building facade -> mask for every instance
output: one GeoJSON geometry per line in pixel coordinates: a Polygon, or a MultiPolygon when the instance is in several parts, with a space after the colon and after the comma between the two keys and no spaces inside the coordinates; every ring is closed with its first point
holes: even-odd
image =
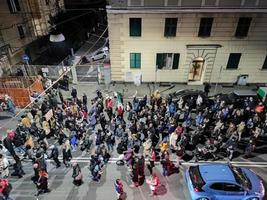
{"type": "MultiPolygon", "coordinates": [[[[59,10],[64,8],[64,0],[0,0],[0,37],[1,44],[0,49],[3,49],[0,60],[7,57],[9,61],[9,64],[16,64],[22,61],[21,56],[26,52],[24,52],[27,45],[28,44],[40,37],[48,34],[51,28],[51,24],[49,24],[49,19],[57,14],[59,10]]],[[[2,62],[0,65],[4,65],[2,62]]]]}
{"type": "Polygon", "coordinates": [[[235,83],[241,74],[249,77],[245,80],[250,83],[266,83],[267,77],[267,0],[261,0],[152,0],[111,0],[107,10],[109,30],[111,68],[111,77],[113,81],[132,81],[140,76],[143,82],[173,82],[193,84],[202,84],[206,82],[215,83],[235,83]]]}

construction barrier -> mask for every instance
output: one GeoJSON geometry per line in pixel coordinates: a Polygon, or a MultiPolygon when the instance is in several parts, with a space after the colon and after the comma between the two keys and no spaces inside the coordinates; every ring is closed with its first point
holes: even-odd
{"type": "Polygon", "coordinates": [[[0,78],[0,98],[4,98],[5,94],[6,95],[10,96],[16,106],[22,108],[26,106],[31,102],[31,98],[30,98],[34,91],[35,92],[40,93],[44,91],[44,90],[41,77],[3,77],[5,78],[0,78]]]}

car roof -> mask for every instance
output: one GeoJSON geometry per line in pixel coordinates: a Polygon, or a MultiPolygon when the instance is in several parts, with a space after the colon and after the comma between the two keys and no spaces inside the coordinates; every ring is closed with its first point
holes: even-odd
{"type": "Polygon", "coordinates": [[[233,91],[233,93],[239,96],[257,96],[257,93],[255,91],[249,90],[237,90],[233,91]]]}
{"type": "Polygon", "coordinates": [[[231,169],[230,169],[228,165],[224,164],[208,164],[206,165],[199,165],[199,170],[203,179],[206,183],[210,182],[214,182],[218,181],[223,182],[236,182],[236,180],[231,169]]]}
{"type": "Polygon", "coordinates": [[[183,90],[179,90],[173,93],[176,95],[181,95],[188,94],[186,95],[195,94],[203,94],[204,92],[200,90],[195,90],[185,89],[181,89],[183,90]]]}

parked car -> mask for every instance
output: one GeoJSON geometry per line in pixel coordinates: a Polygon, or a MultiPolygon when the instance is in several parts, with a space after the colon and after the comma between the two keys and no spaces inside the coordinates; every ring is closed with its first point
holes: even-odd
{"type": "Polygon", "coordinates": [[[251,96],[256,103],[258,102],[258,97],[256,92],[251,90],[236,90],[229,94],[219,94],[215,96],[221,99],[220,100],[226,101],[224,102],[229,105],[229,104],[233,104],[235,108],[236,107],[243,107],[245,98],[250,98],[251,96]]]}
{"type": "Polygon", "coordinates": [[[97,54],[95,54],[91,57],[92,61],[103,59],[105,59],[108,55],[108,51],[103,48],[103,49],[97,52],[95,53],[97,54]]]}
{"type": "Polygon", "coordinates": [[[203,164],[189,167],[186,171],[185,178],[190,195],[193,200],[257,200],[263,200],[265,193],[265,191],[262,180],[252,171],[246,168],[233,166],[225,164],[203,164]]]}
{"type": "MultiPolygon", "coordinates": [[[[180,97],[181,98],[186,102],[192,97],[196,100],[199,94],[202,97],[203,101],[203,105],[206,106],[210,106],[212,105],[214,101],[208,98],[204,92],[200,90],[194,90],[182,89],[184,90],[179,90],[173,93],[170,93],[171,97],[172,95],[172,100],[175,102],[179,101],[180,97]]],[[[193,108],[196,108],[196,101],[194,101],[195,105],[194,103],[193,108]]]]}

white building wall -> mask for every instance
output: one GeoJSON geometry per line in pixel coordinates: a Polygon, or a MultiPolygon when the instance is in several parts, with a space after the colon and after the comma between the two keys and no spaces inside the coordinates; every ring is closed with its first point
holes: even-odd
{"type": "Polygon", "coordinates": [[[142,74],[142,81],[147,82],[155,81],[168,82],[188,82],[188,73],[191,60],[187,60],[187,54],[188,50],[185,45],[192,44],[218,44],[223,46],[218,48],[213,67],[207,71],[204,77],[204,82],[232,82],[236,81],[237,76],[241,74],[249,74],[249,82],[254,83],[267,82],[267,71],[261,70],[262,65],[267,54],[267,14],[240,14],[236,13],[200,14],[114,14],[108,13],[109,31],[111,58],[112,80],[117,81],[130,81],[125,79],[125,74],[129,72],[142,74]],[[180,53],[179,70],[159,70],[156,72],[156,53],[180,53]],[[239,17],[253,17],[248,37],[242,39],[234,37],[237,24],[239,17]],[[214,19],[211,33],[211,37],[205,38],[198,37],[199,24],[201,17],[214,17],[214,19]],[[178,17],[177,33],[175,38],[168,38],[164,37],[165,17],[178,17]],[[129,37],[129,18],[138,17],[142,18],[142,37],[129,37]],[[238,69],[234,70],[226,70],[228,59],[230,53],[242,53],[238,69]],[[130,69],[129,53],[141,53],[141,69],[130,69]],[[221,65],[222,71],[220,80],[218,80],[221,65]]]}

